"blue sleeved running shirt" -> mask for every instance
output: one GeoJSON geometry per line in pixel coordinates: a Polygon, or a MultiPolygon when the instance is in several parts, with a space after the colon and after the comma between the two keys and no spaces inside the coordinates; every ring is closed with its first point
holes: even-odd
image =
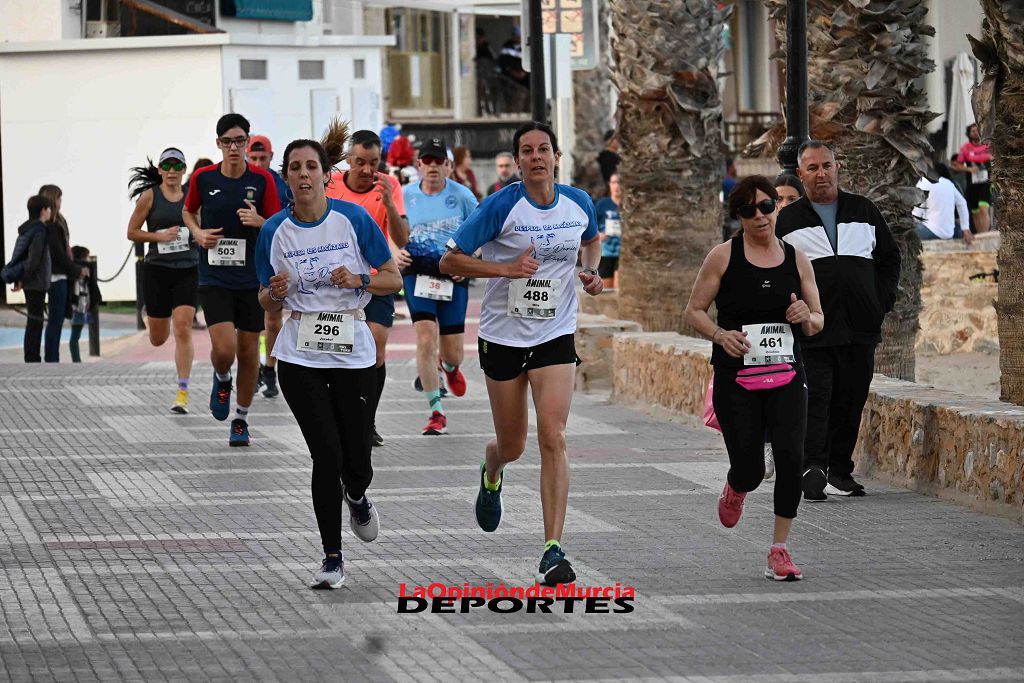
{"type": "Polygon", "coordinates": [[[605,197],[598,201],[595,208],[599,223],[599,231],[607,235],[602,243],[602,257],[619,257],[621,247],[621,219],[618,207],[610,197],[605,197]]]}
{"type": "Polygon", "coordinates": [[[471,215],[478,205],[476,197],[467,187],[448,179],[440,193],[431,195],[424,192],[420,183],[406,185],[403,189],[406,213],[410,228],[410,240],[405,248],[412,257],[412,265],[403,270],[403,275],[423,274],[437,276],[441,275],[438,265],[445,252],[447,241],[451,239],[460,225],[471,215]]]}
{"type": "MultiPolygon", "coordinates": [[[[343,265],[356,274],[368,274],[391,259],[389,246],[375,222],[363,208],[350,202],[328,199],[328,210],[320,220],[310,223],[299,221],[289,207],[279,212],[263,225],[256,248],[256,268],[260,284],[267,288],[271,277],[284,271],[289,275],[289,289],[284,308],[305,313],[350,311],[364,308],[372,294],[355,289],[335,287],[331,282],[331,272],[343,265]]],[[[272,353],[277,359],[310,367],[367,368],[376,362],[375,344],[366,322],[357,320],[352,354],[344,354],[301,351],[296,349],[300,321],[286,318],[272,353]]]]}
{"type": "Polygon", "coordinates": [[[581,243],[598,237],[598,223],[593,202],[585,191],[567,185],[555,184],[555,200],[549,206],[540,206],[530,199],[522,182],[516,182],[491,195],[458,229],[448,244],[470,255],[481,249],[484,260],[505,263],[515,261],[532,245],[533,255],[540,263],[539,270],[530,280],[558,280],[558,302],[554,317],[546,319],[516,317],[508,314],[509,278],[491,278],[488,282],[481,308],[479,337],[488,341],[520,348],[534,346],[575,331],[577,318],[576,265],[581,243]]]}

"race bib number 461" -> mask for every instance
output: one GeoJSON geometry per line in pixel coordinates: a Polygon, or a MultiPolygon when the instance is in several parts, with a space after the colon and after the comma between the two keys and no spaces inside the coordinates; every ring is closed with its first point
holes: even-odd
{"type": "Polygon", "coordinates": [[[561,279],[521,278],[509,280],[508,303],[508,315],[516,317],[543,319],[554,318],[557,310],[561,279]]]}
{"type": "Polygon", "coordinates": [[[208,250],[208,263],[212,266],[244,266],[246,261],[246,239],[238,239],[220,238],[214,247],[208,250]]]}
{"type": "Polygon", "coordinates": [[[769,323],[763,324],[744,325],[742,329],[747,335],[747,340],[752,346],[744,357],[744,365],[751,366],[795,362],[794,349],[794,338],[789,324],[769,323]]]}
{"type": "Polygon", "coordinates": [[[329,353],[351,354],[353,350],[354,338],[354,318],[352,314],[332,312],[304,313],[300,321],[296,347],[298,351],[329,353]]]}

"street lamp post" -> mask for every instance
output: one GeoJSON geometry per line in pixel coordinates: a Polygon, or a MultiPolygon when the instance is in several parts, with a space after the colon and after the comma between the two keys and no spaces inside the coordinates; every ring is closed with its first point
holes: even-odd
{"type": "Polygon", "coordinates": [[[532,119],[539,122],[547,123],[547,109],[545,85],[543,20],[541,6],[541,0],[529,0],[529,37],[531,109],[532,119]]]}
{"type": "Polygon", "coordinates": [[[807,0],[787,0],[786,36],[786,111],[787,137],[779,148],[777,157],[784,172],[795,174],[798,164],[797,153],[801,144],[809,139],[809,120],[807,94],[807,0]]]}

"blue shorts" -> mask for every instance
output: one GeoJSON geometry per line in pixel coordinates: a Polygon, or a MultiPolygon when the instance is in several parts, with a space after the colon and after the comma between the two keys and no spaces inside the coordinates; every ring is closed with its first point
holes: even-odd
{"type": "Polygon", "coordinates": [[[373,295],[370,301],[363,309],[366,316],[366,321],[379,324],[387,328],[393,327],[395,309],[394,300],[394,295],[389,295],[383,296],[373,295]]]}
{"type": "Polygon", "coordinates": [[[414,295],[416,275],[405,275],[403,279],[407,303],[413,323],[423,320],[437,321],[439,330],[441,336],[464,333],[465,323],[468,301],[468,285],[464,283],[456,283],[453,288],[452,301],[439,301],[414,295]]]}

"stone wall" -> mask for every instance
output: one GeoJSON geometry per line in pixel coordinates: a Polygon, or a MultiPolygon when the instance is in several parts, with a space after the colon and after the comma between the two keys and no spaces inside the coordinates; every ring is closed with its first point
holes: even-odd
{"type": "Polygon", "coordinates": [[[987,233],[977,237],[973,246],[969,247],[961,240],[930,240],[924,242],[921,257],[923,267],[922,308],[916,350],[946,354],[958,352],[998,352],[997,316],[994,307],[998,286],[992,277],[970,279],[974,275],[993,272],[997,267],[999,233],[987,233]]]}
{"type": "Polygon", "coordinates": [[[615,320],[605,316],[581,313],[578,318],[575,340],[577,354],[583,362],[577,369],[575,387],[577,391],[591,392],[598,391],[610,391],[612,387],[612,374],[613,356],[612,341],[615,335],[624,332],[640,332],[640,324],[630,321],[615,320]]]}
{"type": "MultiPolygon", "coordinates": [[[[865,413],[855,457],[859,471],[914,490],[956,500],[1024,522],[1024,492],[1021,485],[1024,472],[1024,407],[962,395],[875,375],[865,413]]],[[[613,340],[612,398],[619,403],[654,405],[676,413],[700,417],[711,368],[708,364],[711,342],[672,333],[617,333],[613,340]]]]}

